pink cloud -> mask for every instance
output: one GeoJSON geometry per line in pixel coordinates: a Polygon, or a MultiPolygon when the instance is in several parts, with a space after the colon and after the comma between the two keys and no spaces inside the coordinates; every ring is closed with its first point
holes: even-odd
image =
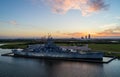
{"type": "Polygon", "coordinates": [[[47,4],[52,10],[54,13],[63,14],[64,14],[70,10],[72,9],[75,10],[80,10],[83,16],[90,14],[94,12],[96,12],[102,10],[106,10],[108,6],[108,5],[105,4],[104,0],[43,0],[43,2],[47,4]]]}

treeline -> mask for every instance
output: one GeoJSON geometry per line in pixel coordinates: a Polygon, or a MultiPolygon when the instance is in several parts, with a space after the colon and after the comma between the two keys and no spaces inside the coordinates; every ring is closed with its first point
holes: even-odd
{"type": "MultiPolygon", "coordinates": [[[[63,43],[68,44],[74,44],[72,43],[77,44],[94,44],[92,43],[99,44],[120,44],[120,39],[88,39],[84,40],[80,39],[53,39],[54,42],[58,44],[65,44],[63,43]]],[[[44,39],[0,39],[0,43],[9,43],[13,42],[11,43],[16,42],[22,42],[28,44],[39,44],[37,43],[42,44],[44,43],[48,40],[44,39]]]]}

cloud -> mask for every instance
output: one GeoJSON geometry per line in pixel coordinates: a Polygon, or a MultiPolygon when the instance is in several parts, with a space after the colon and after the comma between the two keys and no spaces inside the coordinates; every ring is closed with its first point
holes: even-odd
{"type": "Polygon", "coordinates": [[[116,17],[115,18],[119,20],[120,20],[120,16],[116,17]]]}
{"type": "Polygon", "coordinates": [[[115,23],[112,24],[110,24],[103,26],[104,28],[104,30],[100,32],[90,33],[92,32],[88,33],[80,32],[66,33],[62,33],[62,35],[64,35],[68,37],[78,37],[85,36],[89,34],[90,34],[94,37],[117,37],[115,36],[120,37],[120,25],[119,25],[115,23]]]}
{"type": "Polygon", "coordinates": [[[8,24],[13,25],[19,25],[16,20],[11,20],[9,21],[0,21],[0,23],[8,24]]]}
{"type": "Polygon", "coordinates": [[[120,26],[115,26],[117,27],[107,29],[102,32],[97,33],[98,36],[120,36],[120,26]]]}
{"type": "MultiPolygon", "coordinates": [[[[83,16],[90,14],[94,12],[96,12],[102,10],[106,10],[108,8],[108,4],[104,4],[106,3],[104,1],[106,0],[41,0],[50,7],[54,13],[63,14],[64,14],[70,10],[80,10],[83,16]]],[[[38,1],[40,0],[35,0],[38,1]]]]}
{"type": "Polygon", "coordinates": [[[62,34],[70,37],[80,37],[86,35],[84,33],[78,32],[74,32],[72,33],[64,33],[62,34]]]}
{"type": "Polygon", "coordinates": [[[100,27],[100,28],[105,29],[115,28],[117,24],[118,23],[111,23],[113,24],[109,24],[101,26],[100,27]]]}
{"type": "Polygon", "coordinates": [[[10,21],[7,23],[14,25],[18,25],[16,21],[14,20],[10,21]]]}

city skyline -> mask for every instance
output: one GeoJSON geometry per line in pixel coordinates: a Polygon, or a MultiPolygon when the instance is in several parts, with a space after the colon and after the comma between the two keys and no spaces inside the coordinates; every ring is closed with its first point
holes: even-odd
{"type": "Polygon", "coordinates": [[[59,38],[68,38],[72,37],[76,38],[80,38],[83,36],[90,34],[94,38],[120,38],[120,9],[119,11],[120,4],[119,6],[120,1],[118,0],[0,0],[0,38],[37,38],[45,36],[49,33],[54,37],[59,38]]]}

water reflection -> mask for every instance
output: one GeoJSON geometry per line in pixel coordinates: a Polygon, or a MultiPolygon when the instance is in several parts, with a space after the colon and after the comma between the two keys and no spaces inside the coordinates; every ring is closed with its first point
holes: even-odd
{"type": "MultiPolygon", "coordinates": [[[[33,75],[32,73],[34,73],[34,75],[40,76],[45,77],[97,77],[101,76],[103,77],[104,75],[103,64],[88,63],[84,62],[75,62],[63,61],[47,60],[30,59],[19,58],[18,59],[19,59],[16,64],[21,67],[21,66],[27,68],[25,69],[30,69],[25,71],[28,71],[25,73],[29,73],[28,72],[32,75],[33,75]]],[[[14,58],[13,57],[13,62],[16,62],[16,59],[14,58]]],[[[20,68],[19,70],[21,70],[20,68]]]]}
{"type": "MultiPolygon", "coordinates": [[[[120,75],[119,76],[120,70],[120,62],[119,60],[115,61],[117,60],[110,62],[112,63],[106,64],[93,63],[83,62],[79,62],[63,61],[51,60],[37,59],[21,58],[17,57],[16,59],[16,57],[12,57],[0,56],[0,77],[119,77],[120,75]]],[[[10,52],[10,50],[9,49],[5,50],[4,49],[0,49],[0,53],[4,53],[4,51],[6,52],[10,52]]]]}
{"type": "Polygon", "coordinates": [[[101,74],[101,76],[104,75],[103,66],[103,64],[96,64],[92,63],[80,62],[59,62],[56,64],[55,62],[55,65],[53,61],[50,65],[48,63],[47,65],[48,69],[47,73],[49,73],[49,76],[52,77],[99,77],[101,74]]]}

